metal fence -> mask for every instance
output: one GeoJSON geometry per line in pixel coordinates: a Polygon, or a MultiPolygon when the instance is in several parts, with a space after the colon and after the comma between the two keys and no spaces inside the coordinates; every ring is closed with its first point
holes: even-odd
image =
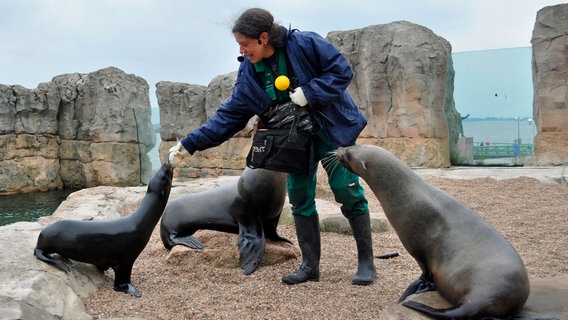
{"type": "Polygon", "coordinates": [[[493,143],[488,145],[482,142],[474,142],[473,150],[474,152],[474,159],[477,160],[489,159],[502,158],[514,158],[532,156],[534,151],[534,147],[533,144],[527,144],[505,143],[493,143]]]}

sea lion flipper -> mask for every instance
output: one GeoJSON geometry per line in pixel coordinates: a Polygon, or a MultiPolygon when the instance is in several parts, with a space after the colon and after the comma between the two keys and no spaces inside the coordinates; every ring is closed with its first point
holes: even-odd
{"type": "Polygon", "coordinates": [[[141,293],[130,283],[125,283],[117,285],[114,286],[114,290],[118,292],[123,292],[135,297],[141,297],[141,293]]]}
{"type": "Polygon", "coordinates": [[[114,289],[115,291],[127,293],[133,296],[137,297],[141,297],[141,293],[132,286],[131,281],[131,274],[133,265],[135,261],[135,260],[124,262],[124,263],[113,268],[115,274],[114,289]]]}
{"type": "Polygon", "coordinates": [[[286,242],[292,244],[294,243],[288,239],[281,236],[277,233],[277,226],[280,219],[280,214],[278,214],[275,218],[271,219],[265,219],[263,222],[263,229],[265,234],[265,238],[278,242],[286,242]]]}
{"type": "MultiPolygon", "coordinates": [[[[401,304],[407,307],[419,311],[428,315],[436,319],[463,319],[470,318],[471,314],[477,312],[477,307],[470,303],[465,303],[461,305],[455,307],[443,308],[438,309],[415,301],[409,300],[401,304]]],[[[487,316],[482,319],[506,319],[503,317],[499,317],[487,316]]],[[[507,317],[508,320],[511,317],[507,317]]],[[[533,318],[531,319],[538,320],[533,318]]]]}
{"type": "Polygon", "coordinates": [[[48,254],[46,254],[43,250],[39,249],[36,248],[34,251],[34,255],[40,260],[49,264],[61,270],[66,272],[70,272],[70,268],[69,267],[61,258],[52,256],[48,254]]]}
{"type": "Polygon", "coordinates": [[[99,272],[103,273],[110,268],[106,266],[97,266],[99,265],[96,266],[99,272]]]}
{"type": "Polygon", "coordinates": [[[410,300],[411,301],[406,301],[402,303],[405,306],[409,308],[423,312],[430,315],[435,314],[439,314],[444,312],[448,310],[452,310],[456,308],[440,309],[436,309],[434,308],[418,302],[410,300]]]}
{"type": "Polygon", "coordinates": [[[203,243],[193,236],[188,236],[180,237],[171,235],[170,238],[171,242],[175,245],[183,245],[190,248],[195,249],[204,250],[205,246],[203,243]]]}
{"type": "Polygon", "coordinates": [[[257,220],[257,223],[253,223],[252,225],[246,226],[239,224],[239,230],[238,245],[240,257],[240,265],[246,275],[250,274],[256,270],[260,264],[261,259],[264,253],[265,245],[265,239],[263,230],[259,220],[257,220]]]}
{"type": "Polygon", "coordinates": [[[285,242],[291,244],[295,244],[292,241],[286,238],[279,235],[280,234],[275,234],[275,236],[267,237],[268,238],[273,241],[280,242],[285,242]]]}
{"type": "Polygon", "coordinates": [[[418,279],[414,280],[407,288],[399,299],[397,303],[400,303],[404,301],[410,295],[423,292],[434,291],[436,290],[435,284],[432,282],[425,279],[423,275],[421,275],[418,279]]]}

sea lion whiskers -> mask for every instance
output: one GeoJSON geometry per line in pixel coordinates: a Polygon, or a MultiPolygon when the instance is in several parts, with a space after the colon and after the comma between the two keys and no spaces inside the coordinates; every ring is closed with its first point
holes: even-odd
{"type": "Polygon", "coordinates": [[[328,164],[332,164],[337,160],[335,159],[334,158],[335,152],[333,151],[329,151],[321,160],[322,164],[326,165],[328,164]]]}
{"type": "MultiPolygon", "coordinates": [[[[337,152],[335,151],[330,151],[321,160],[323,166],[328,168],[329,174],[331,176],[339,166],[343,166],[340,160],[337,156],[337,152]]],[[[346,172],[343,173],[346,174],[346,172]]]]}
{"type": "MultiPolygon", "coordinates": [[[[355,173],[352,167],[351,162],[356,161],[360,164],[361,169],[366,170],[368,169],[366,163],[364,159],[352,159],[352,158],[349,152],[350,148],[342,147],[343,148],[338,148],[334,153],[335,156],[341,165],[353,172],[355,173]]],[[[355,147],[357,146],[352,146],[355,147]]]]}

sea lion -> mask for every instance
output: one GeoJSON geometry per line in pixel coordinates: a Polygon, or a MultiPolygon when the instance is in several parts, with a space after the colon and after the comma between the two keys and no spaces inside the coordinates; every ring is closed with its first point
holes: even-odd
{"type": "Polygon", "coordinates": [[[287,174],[263,169],[252,169],[247,167],[238,180],[213,189],[185,195],[169,203],[165,210],[161,221],[160,230],[161,238],[165,247],[169,249],[176,245],[184,245],[191,248],[203,249],[204,245],[192,235],[198,230],[206,229],[238,234],[238,245],[240,257],[240,265],[246,275],[250,274],[258,268],[265,248],[265,238],[277,241],[292,242],[279,236],[276,229],[286,197],[286,184],[287,174]]]}
{"type": "Polygon", "coordinates": [[[514,315],[524,304],[529,294],[529,281],[525,267],[519,255],[509,242],[496,230],[475,212],[445,192],[427,183],[398,158],[383,148],[369,145],[359,145],[336,150],[336,156],[344,166],[364,179],[377,197],[390,223],[408,252],[416,260],[423,274],[407,288],[398,302],[405,300],[408,295],[421,291],[437,290],[441,296],[455,306],[447,309],[435,309],[426,305],[411,301],[404,301],[403,305],[420,311],[438,319],[479,319],[485,317],[508,317],[514,315]]]}
{"type": "Polygon", "coordinates": [[[160,218],[167,203],[171,188],[173,171],[170,163],[165,163],[152,178],[148,185],[146,194],[138,208],[127,216],[110,220],[89,221],[79,220],[60,220],[49,225],[40,232],[34,254],[38,259],[69,273],[70,269],[66,262],[70,259],[95,265],[101,272],[111,267],[115,272],[114,291],[124,292],[137,297],[141,296],[140,292],[131,285],[131,273],[134,262],[147,244],[154,229],[160,218]]]}

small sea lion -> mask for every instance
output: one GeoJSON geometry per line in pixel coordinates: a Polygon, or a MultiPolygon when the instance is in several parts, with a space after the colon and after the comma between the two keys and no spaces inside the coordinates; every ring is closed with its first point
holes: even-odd
{"type": "Polygon", "coordinates": [[[115,272],[114,290],[127,293],[133,296],[140,297],[140,292],[131,285],[131,273],[134,262],[146,246],[154,229],[160,218],[166,206],[171,189],[173,172],[172,167],[169,163],[165,163],[152,178],[148,185],[146,194],[138,208],[127,216],[110,220],[87,221],[81,220],[60,220],[49,225],[40,232],[34,254],[38,259],[69,273],[70,269],[66,263],[69,259],[95,265],[101,272],[111,267],[115,272]]]}

